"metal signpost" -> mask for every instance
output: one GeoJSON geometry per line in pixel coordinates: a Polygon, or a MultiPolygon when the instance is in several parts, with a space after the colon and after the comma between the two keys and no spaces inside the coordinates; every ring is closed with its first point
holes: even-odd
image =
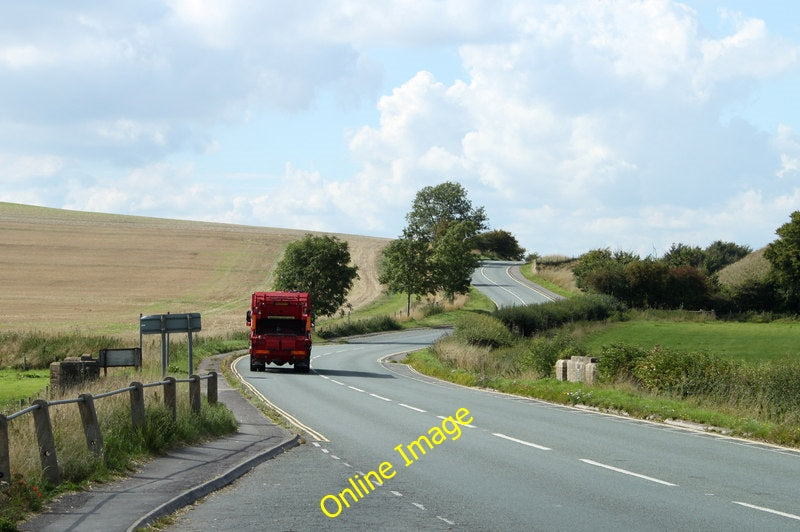
{"type": "Polygon", "coordinates": [[[169,313],[165,314],[144,316],[140,315],[140,334],[161,334],[162,370],[162,378],[165,377],[168,365],[168,348],[167,335],[170,333],[188,333],[188,365],[189,375],[193,375],[193,366],[192,333],[201,330],[201,317],[200,313],[195,313],[173,314],[169,313]]]}

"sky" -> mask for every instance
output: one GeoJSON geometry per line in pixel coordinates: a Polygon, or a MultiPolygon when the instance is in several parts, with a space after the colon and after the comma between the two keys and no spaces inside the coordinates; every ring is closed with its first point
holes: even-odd
{"type": "Polygon", "coordinates": [[[775,232],[800,205],[800,7],[795,0],[695,0],[602,0],[262,1],[217,0],[0,2],[0,201],[77,210],[387,237],[399,237],[417,191],[447,181],[461,183],[474,207],[484,206],[490,227],[511,232],[528,253],[578,255],[599,247],[661,257],[673,243],[704,247],[717,240],[760,248],[777,239],[775,232]]]}

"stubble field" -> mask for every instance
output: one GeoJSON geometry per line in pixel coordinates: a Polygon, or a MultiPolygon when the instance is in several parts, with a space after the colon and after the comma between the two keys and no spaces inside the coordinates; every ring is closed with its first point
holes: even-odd
{"type": "MultiPolygon", "coordinates": [[[[0,203],[0,330],[57,332],[74,331],[132,337],[138,335],[139,314],[201,312],[203,332],[222,334],[243,328],[244,316],[252,291],[271,289],[275,268],[286,244],[303,236],[307,231],[79,212],[4,203],[0,203]]],[[[360,276],[347,300],[356,308],[366,305],[381,295],[377,278],[377,260],[388,239],[335,234],[348,243],[353,263],[357,265],[360,276]]]]}

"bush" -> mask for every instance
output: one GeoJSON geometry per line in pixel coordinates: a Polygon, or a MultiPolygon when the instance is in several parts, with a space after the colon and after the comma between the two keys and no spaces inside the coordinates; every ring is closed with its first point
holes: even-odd
{"type": "Polygon", "coordinates": [[[560,359],[567,359],[573,356],[581,356],[586,354],[571,334],[562,332],[553,337],[545,337],[532,339],[528,343],[527,348],[520,361],[521,371],[533,371],[541,378],[554,377],[556,361],[560,359]]]}
{"type": "Polygon", "coordinates": [[[470,344],[480,346],[495,348],[514,345],[516,338],[501,321],[494,317],[482,314],[476,314],[470,313],[460,316],[456,321],[454,331],[455,337],[470,344]]]}
{"type": "Polygon", "coordinates": [[[342,323],[330,326],[331,327],[319,330],[315,331],[319,337],[325,339],[363,334],[401,329],[399,322],[390,316],[378,316],[371,318],[350,323],[342,323]]]}
{"type": "Polygon", "coordinates": [[[612,345],[602,347],[601,353],[598,359],[598,375],[601,380],[611,381],[610,382],[629,379],[633,378],[634,370],[638,360],[646,356],[649,352],[641,347],[622,344],[610,344],[612,345]]]}
{"type": "Polygon", "coordinates": [[[624,310],[624,305],[615,298],[611,296],[599,294],[590,294],[552,302],[516,307],[506,307],[496,310],[493,315],[504,323],[511,330],[517,331],[524,336],[532,336],[536,334],[571,322],[582,321],[598,321],[607,319],[624,310]]]}

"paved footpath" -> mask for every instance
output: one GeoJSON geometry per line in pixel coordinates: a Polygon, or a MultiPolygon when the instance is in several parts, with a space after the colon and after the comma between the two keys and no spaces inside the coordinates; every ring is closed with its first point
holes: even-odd
{"type": "Polygon", "coordinates": [[[219,372],[218,386],[219,400],[232,411],[238,423],[238,432],[197,446],[178,449],[148,462],[132,475],[118,481],[94,485],[86,491],[66,495],[47,505],[43,511],[19,526],[22,531],[50,532],[79,531],[132,531],[195,501],[235,480],[257,465],[299,444],[299,438],[269,420],[226,382],[218,368],[223,355],[204,360],[198,369],[198,375],[213,370],[219,372]]]}

